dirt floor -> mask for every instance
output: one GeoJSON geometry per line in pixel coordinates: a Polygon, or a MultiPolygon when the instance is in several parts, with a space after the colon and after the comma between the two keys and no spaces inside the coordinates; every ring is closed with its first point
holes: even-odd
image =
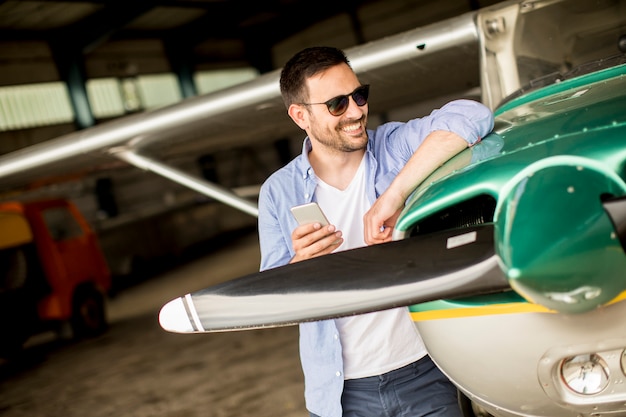
{"type": "Polygon", "coordinates": [[[296,326],[249,331],[191,335],[170,334],[162,330],[158,324],[158,311],[163,304],[173,298],[222,281],[257,271],[259,258],[257,236],[253,233],[208,255],[127,289],[110,299],[108,308],[111,327],[103,336],[83,341],[66,341],[44,334],[30,340],[21,358],[10,362],[0,362],[0,414],[4,417],[106,417],[110,416],[149,417],[195,417],[265,416],[300,417],[309,416],[304,407],[302,375],[298,355],[296,326]]]}

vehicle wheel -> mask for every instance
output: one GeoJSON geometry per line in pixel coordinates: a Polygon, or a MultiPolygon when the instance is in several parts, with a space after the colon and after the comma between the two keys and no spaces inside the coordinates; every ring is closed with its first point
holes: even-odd
{"type": "Polygon", "coordinates": [[[17,355],[22,349],[23,344],[28,338],[35,323],[34,311],[36,307],[26,288],[26,283],[28,271],[25,253],[21,248],[11,248],[0,251],[0,335],[0,357],[7,358],[17,355]]]}
{"type": "Polygon", "coordinates": [[[101,334],[107,329],[108,325],[106,318],[105,303],[104,296],[99,292],[92,288],[78,291],[74,298],[72,319],[71,324],[73,333],[75,338],[92,337],[101,334]]]}
{"type": "Polygon", "coordinates": [[[5,358],[10,358],[15,356],[22,351],[23,345],[30,335],[32,324],[30,318],[26,315],[30,312],[28,310],[20,311],[20,306],[17,305],[20,297],[16,297],[15,294],[11,294],[11,300],[7,302],[7,297],[0,297],[0,332],[2,336],[0,339],[0,357],[5,358]],[[20,318],[13,320],[10,318],[20,318]]]}
{"type": "Polygon", "coordinates": [[[0,264],[2,267],[0,270],[0,291],[13,291],[24,287],[27,279],[27,265],[25,253],[21,248],[12,248],[0,251],[0,264]]]}

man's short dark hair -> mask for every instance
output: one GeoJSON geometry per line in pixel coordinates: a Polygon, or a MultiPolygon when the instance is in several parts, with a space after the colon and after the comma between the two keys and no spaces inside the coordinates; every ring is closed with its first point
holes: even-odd
{"type": "Polygon", "coordinates": [[[281,72],[280,79],[280,88],[283,100],[287,108],[294,103],[302,103],[308,101],[308,91],[306,91],[306,80],[327,69],[335,66],[344,63],[350,66],[349,62],[344,52],[338,48],[322,46],[305,48],[297,53],[286,63],[281,72]]]}

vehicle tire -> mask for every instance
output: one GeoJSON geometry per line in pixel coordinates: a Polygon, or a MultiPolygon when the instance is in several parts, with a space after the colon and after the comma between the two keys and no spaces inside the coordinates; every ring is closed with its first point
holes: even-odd
{"type": "Polygon", "coordinates": [[[23,288],[25,286],[28,273],[26,257],[23,248],[8,248],[10,249],[0,250],[0,264],[3,268],[0,268],[0,292],[8,292],[23,288]]]}
{"type": "Polygon", "coordinates": [[[36,319],[35,315],[36,307],[34,302],[29,295],[26,285],[28,270],[25,252],[22,248],[9,248],[0,251],[0,331],[2,335],[0,343],[0,357],[7,358],[17,355],[22,349],[24,343],[30,335],[36,319]]]}
{"type": "Polygon", "coordinates": [[[13,293],[9,303],[5,297],[0,297],[0,315],[2,319],[0,323],[0,332],[2,335],[0,342],[0,357],[8,359],[18,355],[22,350],[24,344],[29,337],[31,332],[31,321],[27,315],[29,312],[28,310],[20,311],[20,306],[17,305],[22,297],[17,297],[13,293]],[[20,317],[14,321],[10,318],[20,317]]]}
{"type": "Polygon", "coordinates": [[[76,338],[93,337],[102,334],[108,327],[105,308],[105,298],[100,292],[93,288],[83,288],[78,290],[74,297],[72,318],[71,319],[71,325],[74,337],[76,338]]]}

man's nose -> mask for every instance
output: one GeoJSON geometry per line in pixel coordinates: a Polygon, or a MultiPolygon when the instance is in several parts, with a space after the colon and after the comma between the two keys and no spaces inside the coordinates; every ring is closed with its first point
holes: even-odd
{"type": "Polygon", "coordinates": [[[346,111],[346,115],[350,118],[358,119],[359,118],[365,113],[367,107],[367,103],[362,106],[358,106],[358,105],[350,95],[349,99],[348,108],[346,111]]]}

